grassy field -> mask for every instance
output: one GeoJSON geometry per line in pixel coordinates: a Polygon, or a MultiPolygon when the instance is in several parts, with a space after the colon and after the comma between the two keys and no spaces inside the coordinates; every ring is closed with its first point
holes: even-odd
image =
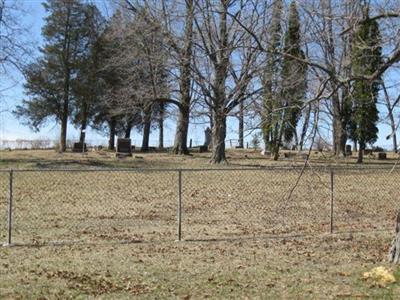
{"type": "MultiPolygon", "coordinates": [[[[175,242],[177,227],[178,172],[170,169],[181,168],[190,169],[216,168],[208,164],[208,154],[199,154],[189,157],[178,157],[167,154],[134,154],[133,158],[118,160],[109,152],[82,154],[59,154],[52,151],[12,151],[0,153],[1,169],[47,169],[47,172],[14,172],[14,241],[22,246],[0,248],[0,298],[10,299],[121,298],[138,298],[157,299],[164,298],[193,299],[204,298],[293,299],[380,298],[395,299],[400,298],[400,286],[396,283],[385,287],[371,281],[362,279],[362,274],[374,267],[382,265],[392,269],[396,277],[400,281],[400,269],[385,264],[386,256],[392,235],[392,220],[397,209],[400,173],[396,170],[389,175],[388,170],[340,171],[335,176],[334,205],[335,235],[328,234],[330,225],[330,173],[322,170],[308,170],[298,182],[299,170],[264,170],[188,171],[182,173],[182,198],[183,202],[182,231],[183,242],[175,242]],[[130,171],[99,172],[48,170],[64,168],[84,169],[91,168],[130,168],[130,171]],[[137,171],[143,169],[163,168],[171,171],[137,171]],[[291,187],[298,185],[290,194],[291,187]]],[[[221,168],[234,168],[256,166],[301,166],[301,159],[291,159],[274,162],[252,151],[228,151],[230,164],[221,168]]],[[[8,173],[0,173],[1,240],[6,239],[6,212],[8,173]]],[[[353,158],[338,162],[325,155],[313,153],[311,166],[332,165],[338,166],[355,164],[353,158]]],[[[378,166],[383,163],[368,157],[368,166],[378,166]]],[[[396,161],[393,155],[385,164],[392,164],[396,161]]]]}
{"type": "MultiPolygon", "coordinates": [[[[0,292],[3,299],[64,299],[68,298],[129,299],[133,298],[148,299],[163,299],[167,298],[186,299],[224,299],[228,298],[259,299],[399,299],[400,288],[397,283],[384,287],[362,278],[363,273],[378,265],[388,266],[384,262],[390,237],[386,232],[375,235],[333,236],[321,236],[309,238],[198,242],[173,243],[91,244],[80,245],[3,248],[0,253],[0,292]]],[[[394,268],[395,276],[400,279],[399,268],[394,268]]]]}

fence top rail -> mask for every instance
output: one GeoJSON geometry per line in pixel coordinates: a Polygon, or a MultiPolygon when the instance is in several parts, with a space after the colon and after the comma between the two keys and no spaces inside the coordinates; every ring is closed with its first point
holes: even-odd
{"type": "MultiPolygon", "coordinates": [[[[179,172],[221,172],[244,171],[270,171],[274,170],[281,171],[298,171],[303,169],[305,165],[300,165],[298,166],[264,166],[244,167],[242,168],[238,167],[212,168],[135,168],[69,168],[47,169],[0,169],[0,173],[22,173],[26,172],[30,173],[37,172],[37,173],[44,172],[73,172],[77,173],[81,172],[85,173],[96,172],[127,172],[138,173],[179,172]]],[[[389,171],[393,170],[393,165],[383,166],[325,166],[317,165],[319,166],[306,167],[305,170],[311,170],[327,172],[334,171],[383,171],[389,171]]],[[[396,167],[394,170],[398,171],[400,168],[396,167]]]]}
{"type": "Polygon", "coordinates": [[[0,170],[0,172],[4,172],[8,173],[12,171],[16,173],[21,172],[85,172],[204,172],[211,171],[209,172],[222,171],[252,171],[275,170],[300,170],[302,167],[260,167],[256,166],[254,167],[248,167],[240,168],[236,167],[228,168],[230,167],[222,168],[73,168],[43,169],[6,169],[0,170]]]}

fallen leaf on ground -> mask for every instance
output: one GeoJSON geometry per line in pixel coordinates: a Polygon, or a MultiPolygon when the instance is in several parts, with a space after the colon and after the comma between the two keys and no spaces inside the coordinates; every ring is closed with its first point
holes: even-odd
{"type": "Polygon", "coordinates": [[[364,279],[371,279],[375,281],[377,283],[384,286],[388,284],[396,282],[396,280],[392,272],[384,267],[382,266],[381,266],[373,268],[370,272],[366,272],[362,275],[364,279]]]}

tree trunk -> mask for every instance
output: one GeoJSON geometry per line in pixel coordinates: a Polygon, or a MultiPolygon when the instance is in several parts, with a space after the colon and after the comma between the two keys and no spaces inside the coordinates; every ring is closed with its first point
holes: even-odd
{"type": "Polygon", "coordinates": [[[353,141],[353,151],[356,152],[358,151],[358,148],[357,141],[353,141]]]}
{"type": "Polygon", "coordinates": [[[184,47],[182,55],[183,57],[181,66],[180,87],[180,93],[181,97],[180,101],[181,105],[179,112],[177,127],[175,136],[174,145],[172,152],[175,154],[187,155],[189,152],[187,146],[187,142],[189,123],[191,96],[191,62],[193,54],[193,31],[194,9],[194,0],[186,0],[186,7],[185,29],[184,38],[184,47]]]}
{"type": "Polygon", "coordinates": [[[238,147],[240,148],[244,148],[244,107],[243,100],[240,104],[239,111],[239,134],[238,147]]]}
{"type": "Polygon", "coordinates": [[[210,129],[212,130],[214,126],[214,113],[212,107],[209,107],[209,115],[210,125],[210,129]]]}
{"type": "Polygon", "coordinates": [[[69,111],[69,100],[70,78],[70,74],[69,70],[67,70],[65,76],[64,80],[66,81],[64,83],[63,108],[61,120],[61,124],[60,145],[60,152],[65,152],[67,147],[66,148],[67,130],[69,111]]]}
{"type": "Polygon", "coordinates": [[[273,158],[276,162],[279,158],[279,154],[280,148],[282,144],[282,138],[284,130],[284,123],[285,121],[284,116],[284,112],[283,110],[280,114],[279,119],[280,117],[279,122],[274,125],[273,134],[272,133],[271,145],[273,158]]]}
{"type": "Polygon", "coordinates": [[[178,119],[178,122],[175,137],[174,146],[172,151],[174,154],[178,154],[185,155],[189,154],[189,151],[187,147],[187,142],[189,122],[189,111],[190,99],[186,99],[186,100],[181,102],[182,106],[178,119]]]}
{"type": "Polygon", "coordinates": [[[82,112],[81,128],[80,133],[80,137],[79,141],[83,146],[85,142],[87,124],[88,118],[88,108],[87,104],[84,103],[83,105],[82,112]]]}
{"type": "Polygon", "coordinates": [[[129,138],[131,137],[131,132],[133,127],[132,124],[134,124],[130,121],[128,121],[127,126],[125,130],[125,134],[124,137],[128,139],[129,138]]]}
{"type": "Polygon", "coordinates": [[[61,127],[59,152],[65,152],[67,147],[66,145],[67,129],[68,117],[65,112],[65,110],[64,110],[61,122],[61,127]]]}
{"type": "Polygon", "coordinates": [[[396,235],[392,242],[389,252],[388,259],[390,263],[398,264],[400,261],[400,212],[398,212],[396,220],[396,235]]]}
{"type": "Polygon", "coordinates": [[[342,133],[340,137],[340,141],[339,146],[340,151],[344,157],[346,154],[346,149],[347,137],[347,133],[345,131],[343,121],[342,123],[342,133]]]}
{"type": "Polygon", "coordinates": [[[212,129],[212,146],[213,150],[212,155],[210,162],[215,164],[220,163],[226,163],[225,149],[226,127],[226,117],[224,113],[214,113],[214,119],[213,121],[214,125],[212,129]]]}
{"type": "MultiPolygon", "coordinates": [[[[67,128],[68,124],[69,110],[69,103],[70,81],[71,76],[70,63],[69,59],[70,57],[70,50],[71,36],[70,32],[65,32],[67,34],[64,36],[62,56],[64,68],[63,97],[63,103],[61,121],[60,147],[60,152],[65,152],[66,150],[67,128]]],[[[70,26],[70,22],[72,6],[67,4],[66,25],[66,31],[70,26]]]]}
{"type": "Polygon", "coordinates": [[[334,144],[334,151],[336,156],[338,157],[343,156],[344,158],[345,154],[346,156],[345,149],[347,138],[347,136],[346,131],[344,127],[345,125],[343,120],[344,116],[342,116],[342,112],[340,108],[340,103],[339,96],[336,92],[332,97],[333,107],[333,122],[334,144]]]}
{"type": "Polygon", "coordinates": [[[359,143],[358,156],[357,163],[361,164],[362,162],[363,164],[363,153],[365,149],[365,144],[361,142],[359,143]]]}
{"type": "Polygon", "coordinates": [[[110,132],[109,141],[108,150],[112,150],[111,151],[115,150],[115,144],[116,126],[116,120],[115,118],[111,118],[111,120],[109,122],[110,132]]]}
{"type": "Polygon", "coordinates": [[[225,149],[226,127],[226,113],[225,109],[226,93],[226,82],[228,74],[229,63],[228,36],[228,25],[227,21],[228,1],[224,0],[224,1],[219,2],[220,15],[219,24],[219,33],[218,42],[217,42],[219,50],[217,55],[213,62],[214,69],[215,71],[213,83],[213,107],[209,107],[213,116],[212,139],[212,148],[213,150],[210,162],[215,164],[218,163],[226,163],[225,149]]]}
{"type": "Polygon", "coordinates": [[[278,144],[274,144],[272,147],[273,160],[276,161],[279,159],[279,155],[280,145],[278,144]]]}
{"type": "Polygon", "coordinates": [[[164,115],[165,111],[164,107],[164,103],[160,103],[159,120],[158,119],[159,131],[159,147],[158,147],[161,151],[164,147],[164,115]]]}
{"type": "Polygon", "coordinates": [[[143,136],[141,150],[141,152],[145,152],[149,151],[149,141],[151,125],[151,108],[146,108],[145,112],[144,113],[144,119],[143,136]]]}
{"type": "Polygon", "coordinates": [[[392,132],[391,134],[393,142],[393,150],[396,154],[398,152],[397,148],[398,148],[397,144],[396,125],[394,117],[393,112],[394,107],[392,106],[390,102],[390,98],[386,88],[385,84],[382,84],[383,89],[385,97],[386,105],[388,110],[388,114],[390,122],[390,124],[392,132]]]}
{"type": "Polygon", "coordinates": [[[312,108],[310,103],[307,108],[307,109],[304,122],[302,129],[299,146],[299,150],[302,151],[304,146],[305,140],[306,135],[308,130],[310,118],[311,112],[311,110],[312,108]]]}

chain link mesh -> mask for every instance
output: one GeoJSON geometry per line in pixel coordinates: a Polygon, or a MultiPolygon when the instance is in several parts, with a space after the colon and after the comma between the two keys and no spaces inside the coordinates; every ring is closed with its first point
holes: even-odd
{"type": "Polygon", "coordinates": [[[13,183],[14,207],[13,220],[13,240],[36,243],[51,241],[66,241],[87,240],[94,241],[103,240],[134,241],[171,239],[175,229],[175,223],[177,191],[177,172],[89,171],[47,171],[43,172],[35,171],[33,172],[15,172],[13,183]]]}
{"type": "Polygon", "coordinates": [[[0,171],[0,225],[0,245],[2,244],[1,243],[6,241],[7,231],[7,213],[9,190],[9,172],[4,172],[0,171]]]}
{"type": "Polygon", "coordinates": [[[394,218],[400,207],[399,195],[400,187],[400,170],[380,169],[360,169],[356,170],[339,170],[335,171],[334,182],[334,218],[336,231],[381,230],[394,228],[394,218]]]}
{"type": "Polygon", "coordinates": [[[183,226],[186,239],[204,239],[234,236],[258,236],[276,234],[286,234],[324,231],[329,221],[329,175],[306,171],[300,178],[300,170],[277,169],[269,170],[200,171],[185,172],[183,178],[184,194],[183,192],[184,206],[183,226]]]}
{"type": "MultiPolygon", "coordinates": [[[[90,241],[94,242],[115,241],[121,242],[158,241],[171,241],[177,239],[179,186],[179,171],[181,175],[182,222],[181,227],[184,240],[240,238],[321,233],[330,231],[332,221],[335,232],[368,230],[392,229],[394,216],[399,207],[398,193],[400,171],[384,169],[352,169],[334,170],[332,195],[331,170],[325,169],[274,168],[270,169],[169,170],[79,170],[13,171],[13,210],[12,237],[14,243],[32,243],[90,241]]],[[[0,172],[0,235],[2,242],[7,240],[7,219],[10,172],[0,172]]]]}

